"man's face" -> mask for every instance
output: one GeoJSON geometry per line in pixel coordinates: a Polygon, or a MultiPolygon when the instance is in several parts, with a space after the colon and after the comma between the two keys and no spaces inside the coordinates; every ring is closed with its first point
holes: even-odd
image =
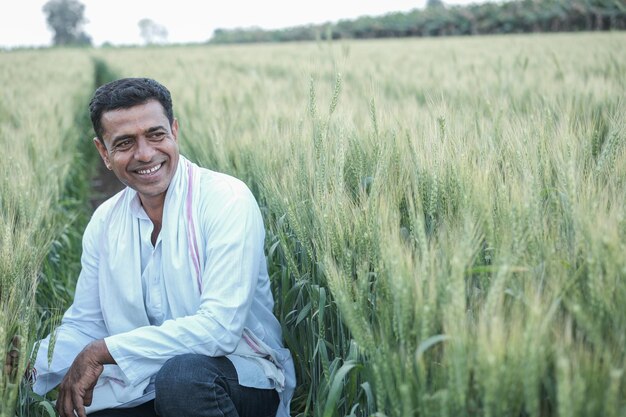
{"type": "Polygon", "coordinates": [[[166,191],[175,173],[179,158],[178,137],[178,123],[176,118],[171,127],[160,102],[152,100],[130,108],[108,111],[103,113],[101,119],[104,145],[95,137],[94,142],[107,167],[112,170],[121,182],[137,191],[144,206],[163,203],[166,191]]]}

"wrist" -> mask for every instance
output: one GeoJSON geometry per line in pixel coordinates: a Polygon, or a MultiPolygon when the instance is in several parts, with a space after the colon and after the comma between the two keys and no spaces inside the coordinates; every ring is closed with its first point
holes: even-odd
{"type": "Polygon", "coordinates": [[[103,339],[99,339],[90,343],[85,347],[84,352],[93,360],[100,365],[109,364],[115,364],[116,362],[112,357],[103,339]]]}

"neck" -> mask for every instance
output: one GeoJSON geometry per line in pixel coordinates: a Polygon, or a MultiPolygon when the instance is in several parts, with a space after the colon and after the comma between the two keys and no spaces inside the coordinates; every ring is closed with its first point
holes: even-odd
{"type": "Polygon", "coordinates": [[[144,209],[144,210],[152,222],[153,224],[152,243],[155,244],[156,240],[161,229],[163,213],[164,203],[164,194],[159,196],[154,197],[150,197],[140,196],[140,200],[144,209]]]}

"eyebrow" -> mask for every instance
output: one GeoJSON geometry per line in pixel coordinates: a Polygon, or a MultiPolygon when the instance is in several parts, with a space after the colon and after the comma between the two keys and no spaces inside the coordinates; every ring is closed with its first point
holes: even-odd
{"type": "Polygon", "coordinates": [[[152,133],[159,130],[165,130],[167,129],[163,126],[159,126],[152,127],[146,130],[145,133],[152,133]]]}

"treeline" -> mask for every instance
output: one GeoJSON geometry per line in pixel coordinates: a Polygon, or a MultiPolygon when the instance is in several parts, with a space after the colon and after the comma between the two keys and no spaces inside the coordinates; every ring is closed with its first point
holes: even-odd
{"type": "Polygon", "coordinates": [[[464,6],[447,6],[437,1],[429,1],[429,6],[424,9],[416,9],[407,13],[399,12],[376,17],[367,16],[351,20],[342,20],[336,23],[299,26],[275,30],[266,30],[259,28],[217,29],[209,43],[237,43],[298,41],[328,39],[360,39],[402,37],[493,34],[543,32],[609,30],[626,30],[626,0],[515,0],[502,3],[487,3],[464,6]]]}

